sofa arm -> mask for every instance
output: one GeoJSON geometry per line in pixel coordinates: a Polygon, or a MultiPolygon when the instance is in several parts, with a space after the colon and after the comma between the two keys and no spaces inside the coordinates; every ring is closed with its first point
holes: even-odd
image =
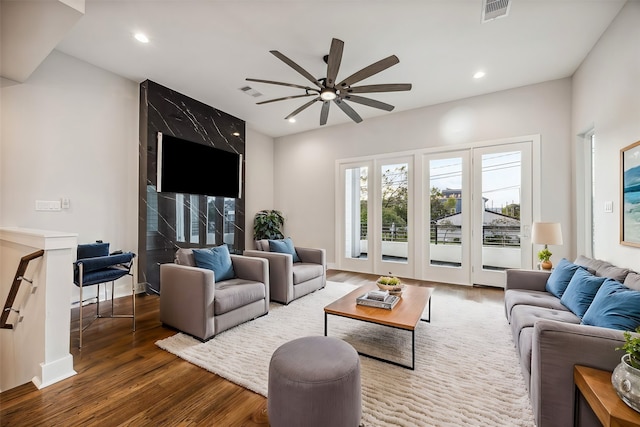
{"type": "Polygon", "coordinates": [[[305,263],[309,263],[320,264],[326,268],[326,250],[324,249],[323,249],[296,247],[296,251],[301,261],[305,263]]]}
{"type": "Polygon", "coordinates": [[[561,427],[573,425],[574,395],[573,369],[576,364],[594,368],[611,371],[619,364],[623,353],[615,350],[624,343],[623,331],[591,326],[559,322],[548,320],[540,320],[535,323],[532,346],[531,377],[530,396],[537,427],[561,427]]]}
{"type": "Polygon", "coordinates": [[[160,298],[160,318],[161,322],[177,329],[204,340],[214,334],[214,274],[212,270],[174,264],[161,264],[160,269],[160,283],[161,287],[160,298]]]}
{"type": "Polygon", "coordinates": [[[505,290],[514,289],[521,289],[539,291],[545,291],[545,287],[547,280],[551,273],[549,271],[537,270],[511,269],[506,269],[506,283],[505,290]]]}
{"type": "Polygon", "coordinates": [[[269,282],[271,299],[280,302],[287,302],[293,300],[293,260],[291,255],[282,253],[253,250],[245,250],[243,254],[244,256],[264,258],[269,262],[269,282]]]}

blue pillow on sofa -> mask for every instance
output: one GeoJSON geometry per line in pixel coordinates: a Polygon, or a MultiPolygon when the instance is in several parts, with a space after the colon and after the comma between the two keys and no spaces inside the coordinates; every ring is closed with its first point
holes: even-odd
{"type": "Polygon", "coordinates": [[[561,298],[573,276],[576,270],[580,268],[579,266],[570,262],[563,257],[556,266],[549,277],[545,286],[546,290],[558,298],[561,298]]]}
{"type": "Polygon", "coordinates": [[[235,271],[234,271],[228,248],[225,244],[220,246],[207,249],[193,249],[194,260],[197,267],[209,269],[214,272],[214,281],[217,282],[231,279],[235,277],[235,271]]]}
{"type": "Polygon", "coordinates": [[[599,289],[591,305],[585,314],[582,320],[582,324],[609,328],[627,331],[634,331],[640,324],[640,291],[630,289],[622,284],[612,279],[607,279],[599,289]]]}
{"type": "Polygon", "coordinates": [[[295,263],[301,261],[295,249],[295,247],[291,238],[287,236],[287,238],[280,240],[269,240],[269,250],[273,252],[283,253],[292,255],[293,261],[295,263]]]}
{"type": "Polygon", "coordinates": [[[580,267],[575,272],[561,298],[560,302],[577,316],[582,318],[592,303],[595,296],[606,278],[595,276],[580,267]]]}

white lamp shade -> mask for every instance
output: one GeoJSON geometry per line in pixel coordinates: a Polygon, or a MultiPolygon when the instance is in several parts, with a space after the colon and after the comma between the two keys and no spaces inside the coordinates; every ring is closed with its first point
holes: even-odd
{"type": "Polygon", "coordinates": [[[555,245],[563,245],[562,233],[560,223],[542,222],[534,222],[532,226],[532,243],[536,244],[555,245]]]}

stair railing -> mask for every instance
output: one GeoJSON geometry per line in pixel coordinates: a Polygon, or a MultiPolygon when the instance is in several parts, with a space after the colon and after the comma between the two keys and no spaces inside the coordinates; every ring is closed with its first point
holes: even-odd
{"type": "Polygon", "coordinates": [[[19,313],[19,310],[13,309],[13,304],[18,293],[22,281],[26,281],[33,284],[33,281],[24,277],[26,271],[30,261],[31,261],[44,255],[44,250],[40,250],[24,256],[20,260],[17,270],[0,318],[0,329],[13,329],[13,325],[8,323],[7,322],[10,312],[13,311],[19,313]]]}

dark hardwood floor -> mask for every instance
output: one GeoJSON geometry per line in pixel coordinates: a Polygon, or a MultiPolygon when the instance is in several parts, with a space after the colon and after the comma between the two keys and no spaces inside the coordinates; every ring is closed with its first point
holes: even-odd
{"type": "MultiPolygon", "coordinates": [[[[31,383],[0,393],[0,426],[116,426],[120,425],[223,426],[268,426],[266,399],[262,396],[247,390],[158,348],[154,342],[175,334],[174,330],[163,327],[159,320],[159,296],[141,295],[136,298],[137,330],[131,333],[131,319],[100,319],[85,331],[83,349],[78,351],[78,321],[72,322],[71,343],[74,365],[77,375],[40,390],[31,383]]],[[[449,285],[406,279],[405,283],[436,287],[436,294],[445,293],[459,298],[480,301],[502,301],[503,293],[501,289],[449,285]]],[[[328,271],[328,280],[358,284],[364,284],[376,279],[374,275],[337,271],[328,271]]],[[[129,308],[130,298],[122,298],[116,301],[116,311],[120,304],[125,309],[129,308]]],[[[71,317],[76,320],[78,315],[76,310],[71,317]]],[[[94,305],[84,309],[89,313],[94,305]]]]}

